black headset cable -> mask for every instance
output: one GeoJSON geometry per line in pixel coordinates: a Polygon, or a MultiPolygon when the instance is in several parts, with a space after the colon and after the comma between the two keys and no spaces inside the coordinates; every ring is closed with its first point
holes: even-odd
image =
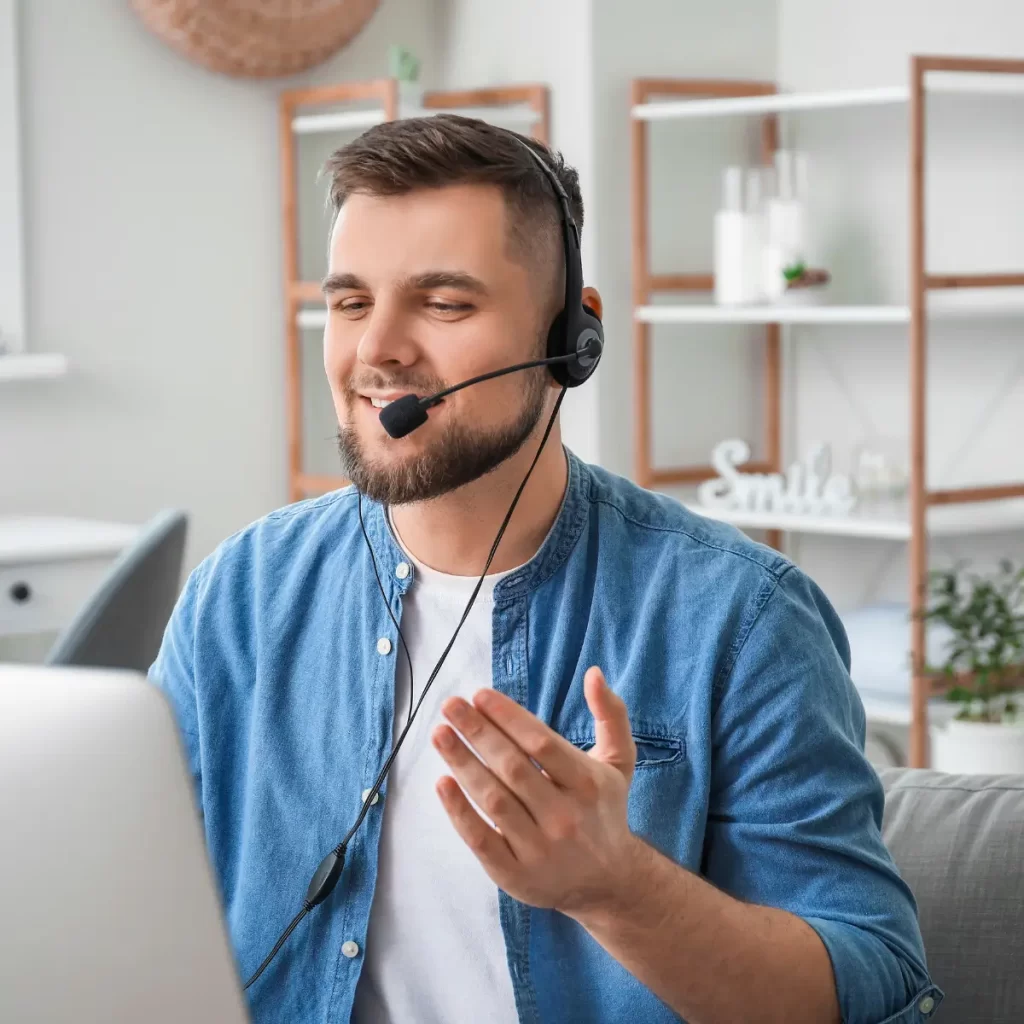
{"type": "Polygon", "coordinates": [[[484,567],[454,633],[431,673],[413,710],[412,699],[414,693],[411,658],[383,586],[372,545],[367,534],[362,512],[362,493],[358,495],[359,520],[365,542],[369,550],[378,586],[389,615],[397,630],[408,661],[410,676],[410,713],[402,731],[374,784],[367,793],[355,822],[342,840],[321,862],[309,883],[302,907],[283,932],[268,955],[244,985],[246,991],[260,978],[300,922],[334,890],[343,870],[348,844],[362,823],[390,770],[428,691],[444,663],[473,607],[508,525],[549,437],[567,389],[563,386],[556,401],[539,446],[527,472],[512,501],[490,550],[484,567]]]}

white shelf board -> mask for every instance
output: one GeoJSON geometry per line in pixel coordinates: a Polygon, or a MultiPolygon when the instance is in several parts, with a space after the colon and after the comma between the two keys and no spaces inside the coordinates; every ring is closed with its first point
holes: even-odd
{"type": "MultiPolygon", "coordinates": [[[[365,129],[385,121],[384,111],[379,108],[364,109],[295,116],[292,121],[292,130],[298,134],[308,134],[365,129]]],[[[540,116],[533,108],[522,105],[461,108],[400,108],[400,118],[431,116],[442,113],[453,113],[507,126],[531,126],[539,122],[540,116]]]]}
{"type": "Polygon", "coordinates": [[[632,109],[632,118],[649,121],[688,118],[762,114],[795,111],[905,104],[909,97],[909,89],[905,86],[810,93],[782,93],[760,96],[683,100],[667,100],[634,105],[632,109]]]}
{"type": "MultiPolygon", "coordinates": [[[[911,534],[909,516],[903,506],[881,507],[862,506],[845,516],[808,516],[777,513],[711,509],[694,502],[684,501],[685,506],[696,514],[732,524],[742,529],[776,529],[788,532],[843,536],[908,542],[911,534]]],[[[928,510],[928,529],[931,537],[976,535],[1024,530],[1024,499],[1007,499],[1000,501],[969,503],[933,507],[928,510]]]]}
{"type": "Polygon", "coordinates": [[[0,383],[13,381],[57,378],[66,375],[68,368],[67,357],[57,353],[42,353],[24,354],[20,353],[0,355],[0,383]]]}
{"type": "Polygon", "coordinates": [[[292,130],[297,134],[311,134],[364,129],[385,122],[384,111],[378,108],[343,111],[329,113],[295,116],[292,121],[292,130]]]}
{"type": "Polygon", "coordinates": [[[895,306],[784,305],[728,306],[694,304],[666,305],[637,306],[634,315],[636,320],[648,323],[730,324],[735,323],[775,323],[852,324],[857,323],[904,324],[909,322],[909,307],[895,306]]]}
{"type": "MultiPolygon", "coordinates": [[[[804,304],[792,303],[734,306],[703,303],[658,304],[635,307],[635,320],[648,323],[713,324],[773,323],[787,324],[910,324],[910,306],[898,305],[844,305],[808,302],[804,304]]],[[[929,294],[926,310],[928,317],[946,320],[1001,317],[1016,318],[1024,315],[1024,288],[989,289],[979,288],[929,294]]]]}
{"type": "MultiPolygon", "coordinates": [[[[905,85],[872,88],[800,93],[783,93],[761,96],[654,101],[633,106],[631,112],[633,119],[647,121],[745,115],[903,105],[909,103],[910,89],[905,85]]],[[[925,76],[926,92],[940,94],[1011,95],[1024,95],[1024,75],[936,72],[925,76]]]]}
{"type": "Polygon", "coordinates": [[[297,314],[297,323],[300,329],[309,330],[321,330],[326,326],[327,320],[327,311],[326,307],[302,309],[297,314]]]}

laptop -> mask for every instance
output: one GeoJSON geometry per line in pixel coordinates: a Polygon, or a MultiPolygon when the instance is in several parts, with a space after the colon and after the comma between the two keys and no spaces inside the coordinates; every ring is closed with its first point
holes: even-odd
{"type": "Polygon", "coordinates": [[[0,665],[0,1021],[16,1024],[207,1024],[244,1024],[248,1016],[204,842],[194,794],[171,710],[162,694],[140,675],[126,672],[0,665]]]}

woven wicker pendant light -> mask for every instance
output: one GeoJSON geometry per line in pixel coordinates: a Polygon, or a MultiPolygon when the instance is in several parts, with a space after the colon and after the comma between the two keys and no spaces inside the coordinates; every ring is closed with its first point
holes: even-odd
{"type": "Polygon", "coordinates": [[[210,70],[238,77],[267,78],[292,74],[319,64],[348,43],[362,29],[378,6],[378,0],[130,0],[131,5],[148,28],[179,53],[210,70]]]}

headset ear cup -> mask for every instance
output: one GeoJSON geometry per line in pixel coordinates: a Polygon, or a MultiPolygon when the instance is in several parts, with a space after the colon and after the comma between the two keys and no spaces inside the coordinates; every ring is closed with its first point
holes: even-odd
{"type": "MultiPolygon", "coordinates": [[[[603,324],[590,307],[582,305],[576,315],[567,323],[565,310],[559,313],[550,329],[547,342],[548,357],[558,357],[577,350],[596,335],[602,349],[604,341],[603,324]],[[567,340],[571,347],[566,349],[567,340]]],[[[600,352],[597,358],[584,367],[577,363],[561,363],[547,367],[556,382],[564,387],[575,387],[585,382],[592,375],[600,358],[600,352]]]]}
{"type": "Polygon", "coordinates": [[[583,307],[584,312],[599,323],[601,323],[601,319],[593,308],[585,303],[584,302],[583,307]]]}

